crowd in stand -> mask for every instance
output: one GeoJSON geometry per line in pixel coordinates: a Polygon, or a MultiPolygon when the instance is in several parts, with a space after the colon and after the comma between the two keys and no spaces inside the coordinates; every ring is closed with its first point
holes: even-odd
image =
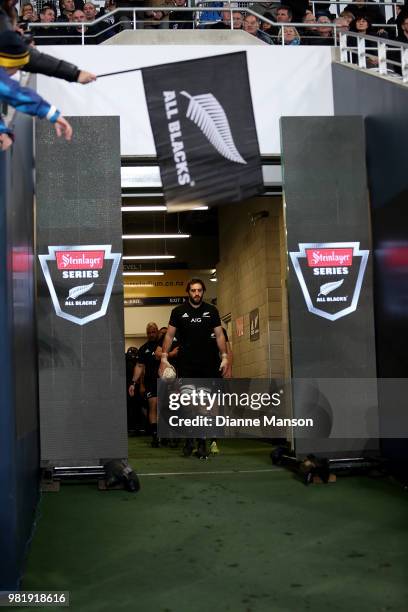
{"type": "Polygon", "coordinates": [[[23,30],[33,30],[36,44],[81,44],[83,36],[85,44],[99,44],[122,30],[133,27],[132,23],[133,11],[111,14],[117,8],[137,9],[136,13],[137,28],[150,29],[187,29],[198,28],[243,30],[268,44],[332,46],[336,44],[339,32],[357,32],[404,42],[408,42],[408,0],[395,6],[395,16],[386,21],[384,6],[363,0],[354,0],[336,15],[331,11],[333,6],[323,3],[315,3],[313,8],[307,0],[284,0],[280,2],[266,2],[247,4],[236,2],[234,11],[221,2],[208,4],[196,2],[196,6],[208,6],[208,10],[199,12],[194,10],[176,11],[172,7],[189,8],[189,0],[106,0],[104,7],[98,8],[95,4],[81,0],[55,0],[36,0],[35,4],[28,2],[22,5],[18,25],[23,30]],[[57,28],[52,24],[60,22],[73,24],[57,28]],[[30,27],[36,23],[49,24],[42,28],[30,27]],[[245,5],[263,18],[245,11],[245,5]],[[101,21],[93,25],[84,25],[102,17],[101,21]],[[143,10],[143,8],[156,6],[158,10],[143,10]],[[293,22],[302,26],[289,26],[293,22]]]}

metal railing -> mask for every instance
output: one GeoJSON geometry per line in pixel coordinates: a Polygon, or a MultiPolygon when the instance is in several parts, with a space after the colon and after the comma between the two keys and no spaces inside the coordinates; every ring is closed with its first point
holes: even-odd
{"type": "MultiPolygon", "coordinates": [[[[117,28],[131,29],[136,30],[140,21],[144,24],[157,24],[158,22],[139,18],[138,14],[153,10],[170,12],[168,7],[159,7],[143,7],[143,11],[136,8],[118,8],[111,12],[102,16],[91,22],[73,22],[29,23],[28,30],[34,34],[38,31],[38,42],[40,42],[40,38],[44,40],[57,38],[66,39],[68,45],[70,39],[76,40],[81,39],[81,44],[84,45],[86,40],[91,39],[97,39],[109,32],[117,28]],[[86,32],[88,28],[102,24],[115,15],[121,15],[125,17],[124,21],[120,20],[107,26],[104,29],[94,33],[88,34],[86,32]],[[67,33],[59,34],[58,30],[67,31],[77,30],[77,33],[71,34],[67,33]],[[42,34],[40,30],[51,31],[53,32],[42,34]]],[[[251,9],[247,8],[244,13],[256,16],[261,22],[269,24],[276,29],[290,27],[304,30],[321,29],[331,27],[333,31],[333,38],[337,46],[337,33],[340,29],[334,24],[321,23],[309,24],[297,22],[278,23],[260,15],[251,9]]],[[[230,12],[230,17],[229,28],[233,31],[233,13],[237,10],[234,6],[232,1],[230,8],[224,8],[221,10],[230,12]]],[[[171,12],[192,12],[193,9],[186,7],[172,7],[171,12]]],[[[204,28],[206,24],[202,22],[198,24],[194,19],[193,23],[193,29],[204,28]]],[[[204,12],[208,11],[208,7],[196,7],[193,12],[204,12]]],[[[278,36],[271,36],[266,32],[263,33],[272,40],[278,36]]],[[[208,25],[217,23],[211,20],[208,25]]]]}
{"type": "Polygon", "coordinates": [[[408,83],[408,44],[400,42],[392,41],[387,40],[367,35],[363,35],[353,32],[340,33],[339,39],[340,45],[340,61],[343,63],[350,63],[357,64],[359,68],[366,69],[369,62],[377,64],[379,74],[384,75],[401,77],[403,83],[408,83]],[[349,46],[350,38],[356,38],[357,47],[351,47],[349,46]]]}
{"type": "MultiPolygon", "coordinates": [[[[40,45],[40,40],[48,40],[57,38],[66,39],[68,45],[70,40],[80,40],[83,46],[87,40],[106,39],[106,35],[110,32],[125,29],[138,29],[139,27],[152,25],[159,26],[162,22],[139,17],[150,11],[161,11],[167,14],[171,12],[176,13],[191,12],[200,14],[208,11],[212,4],[218,3],[218,0],[207,0],[204,6],[171,7],[167,5],[159,7],[135,7],[118,8],[111,12],[103,15],[91,22],[73,22],[29,23],[28,28],[34,35],[38,32],[37,41],[40,45]],[[88,28],[106,24],[106,27],[94,33],[87,33],[88,28]],[[68,30],[68,33],[60,34],[58,30],[68,30]],[[107,21],[113,18],[115,22],[108,25],[107,21]],[[45,34],[42,34],[41,30],[45,30],[45,34]],[[73,30],[78,31],[70,34],[73,30]]],[[[276,32],[280,29],[284,30],[289,27],[298,29],[300,38],[312,39],[311,31],[327,28],[333,29],[330,37],[333,42],[332,46],[338,46],[339,35],[343,28],[333,23],[312,23],[296,22],[278,23],[259,14],[250,8],[236,7],[237,2],[230,0],[227,6],[220,7],[216,6],[220,13],[228,11],[230,15],[229,28],[233,31],[233,13],[237,11],[250,15],[254,15],[260,22],[270,24],[276,32]]],[[[271,44],[285,45],[285,36],[278,37],[278,33],[270,34],[262,30],[258,30],[268,37],[271,44]]],[[[214,24],[214,21],[207,22],[200,21],[194,16],[192,22],[192,29],[204,29],[206,25],[214,24]]],[[[397,26],[393,24],[382,24],[373,24],[372,27],[397,32],[397,26]]],[[[334,4],[327,0],[311,0],[316,4],[334,4]]],[[[379,5],[388,3],[370,2],[365,4],[379,5]]],[[[321,40],[320,34],[316,34],[316,39],[321,40]]],[[[354,34],[347,30],[347,34],[354,34]]],[[[239,2],[241,6],[245,2],[239,2]]],[[[340,5],[344,3],[336,2],[340,5]]]]}

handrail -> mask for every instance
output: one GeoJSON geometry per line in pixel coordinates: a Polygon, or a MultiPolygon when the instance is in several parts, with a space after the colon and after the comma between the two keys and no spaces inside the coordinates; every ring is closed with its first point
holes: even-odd
{"type": "Polygon", "coordinates": [[[367,69],[367,58],[374,57],[378,57],[378,68],[380,75],[385,75],[389,74],[388,64],[401,68],[402,83],[408,83],[408,43],[387,40],[369,35],[364,35],[354,32],[341,32],[339,37],[340,51],[340,61],[343,63],[350,63],[349,55],[357,54],[358,64],[359,68],[367,69]],[[394,59],[387,58],[387,46],[395,49],[394,54],[400,52],[401,61],[399,62],[394,59]],[[377,56],[369,52],[374,49],[366,47],[366,41],[374,42],[377,46],[377,56]],[[357,47],[348,47],[348,39],[351,37],[357,39],[357,47]]]}

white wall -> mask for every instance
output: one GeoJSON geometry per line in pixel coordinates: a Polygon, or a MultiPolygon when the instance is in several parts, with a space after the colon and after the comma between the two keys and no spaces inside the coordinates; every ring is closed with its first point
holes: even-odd
{"type": "MultiPolygon", "coordinates": [[[[74,63],[97,74],[137,67],[143,67],[177,61],[245,50],[247,54],[255,117],[261,153],[267,155],[280,153],[279,116],[301,116],[334,115],[333,103],[330,47],[230,46],[190,46],[185,45],[127,46],[102,45],[96,46],[46,46],[43,51],[74,63]]],[[[67,116],[72,115],[121,115],[121,155],[156,155],[144,94],[141,73],[135,72],[101,79],[87,86],[66,83],[61,80],[38,75],[37,80],[38,91],[45,99],[54,104],[67,116]]]]}
{"type": "Polygon", "coordinates": [[[173,306],[169,305],[170,306],[156,306],[134,307],[124,307],[125,319],[125,336],[141,336],[145,337],[146,324],[151,321],[156,322],[159,328],[162,327],[167,326],[173,306]]]}
{"type": "MultiPolygon", "coordinates": [[[[156,306],[124,307],[124,316],[125,336],[129,338],[139,336],[145,337],[146,324],[151,321],[156,322],[159,328],[168,325],[171,312],[174,306],[170,305],[156,306]]],[[[210,276],[202,271],[198,270],[191,270],[190,277],[202,278],[206,285],[205,301],[209,302],[217,296],[217,284],[209,281],[210,276]]],[[[219,313],[223,315],[227,313],[219,313]]],[[[140,343],[135,345],[139,346],[140,343]]]]}

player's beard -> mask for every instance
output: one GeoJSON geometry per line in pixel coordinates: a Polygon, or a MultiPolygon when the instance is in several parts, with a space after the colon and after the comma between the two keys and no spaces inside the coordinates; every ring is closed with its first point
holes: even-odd
{"type": "Polygon", "coordinates": [[[200,306],[203,300],[203,296],[198,296],[194,298],[191,298],[190,296],[190,303],[195,306],[200,306]]]}

